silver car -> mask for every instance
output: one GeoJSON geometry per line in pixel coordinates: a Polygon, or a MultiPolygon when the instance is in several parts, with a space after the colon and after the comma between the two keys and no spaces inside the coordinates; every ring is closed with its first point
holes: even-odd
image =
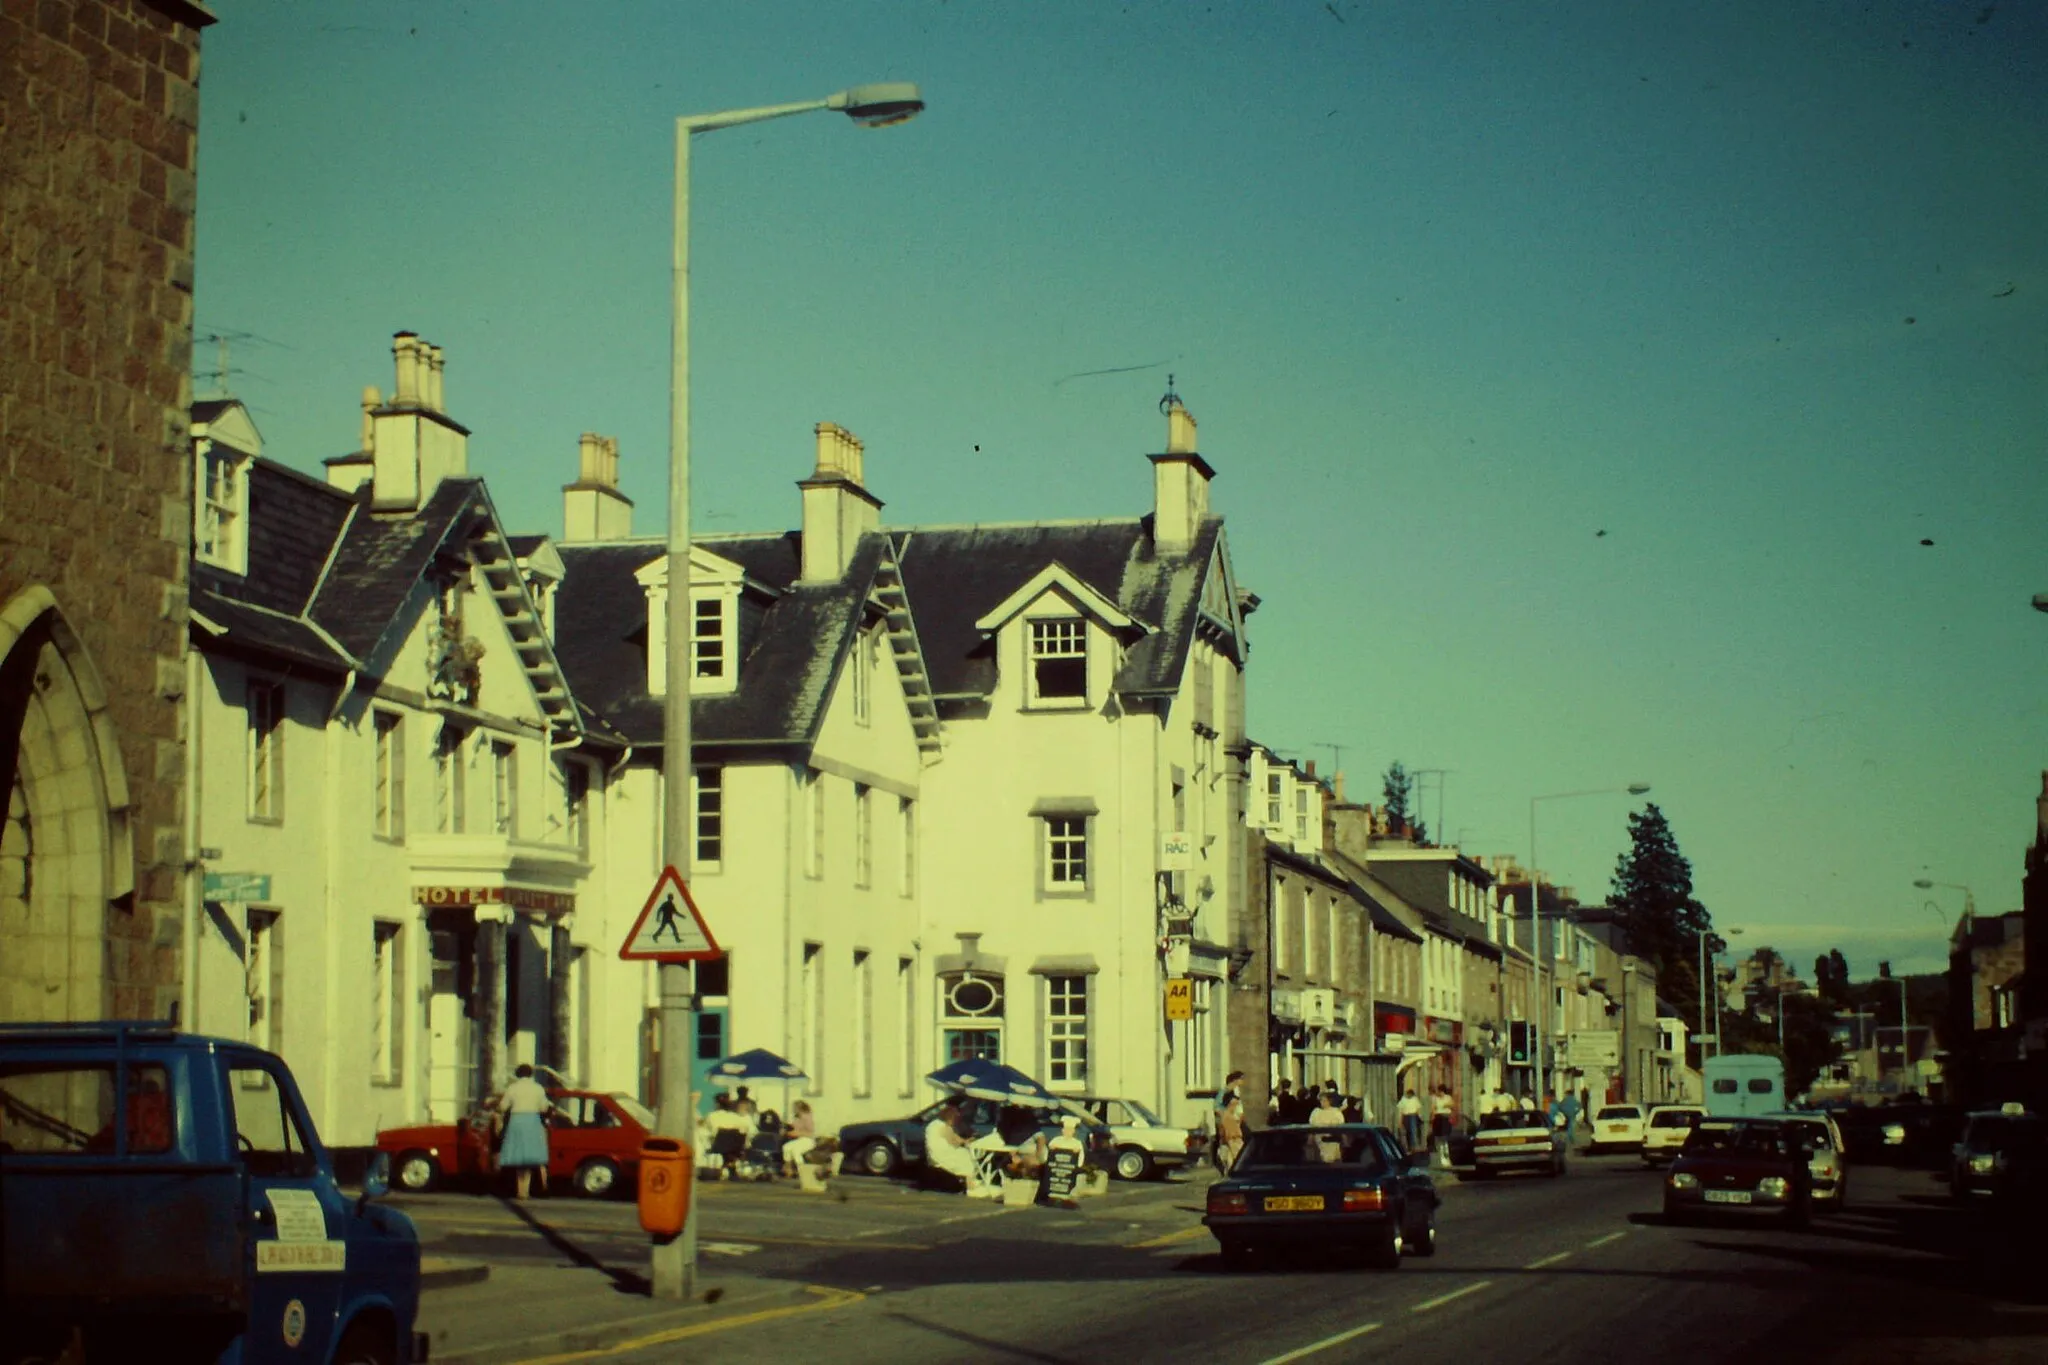
{"type": "Polygon", "coordinates": [[[1846,1194],[1846,1171],[1843,1142],[1839,1127],[1831,1115],[1821,1111],[1783,1111],[1765,1116],[1785,1123],[1802,1141],[1811,1145],[1812,1153],[1809,1163],[1813,1201],[1839,1207],[1846,1194]]]}
{"type": "Polygon", "coordinates": [[[1141,1180],[1160,1176],[1165,1170],[1186,1165],[1204,1144],[1201,1131],[1171,1126],[1138,1100],[1124,1098],[1082,1096],[1071,1102],[1110,1128],[1114,1146],[1113,1170],[1118,1179],[1141,1180]]]}

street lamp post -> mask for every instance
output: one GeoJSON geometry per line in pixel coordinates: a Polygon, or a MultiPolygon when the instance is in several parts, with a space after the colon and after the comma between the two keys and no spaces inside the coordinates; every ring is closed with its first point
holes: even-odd
{"type": "MultiPolygon", "coordinates": [[[[864,126],[885,126],[912,118],[925,107],[916,86],[904,82],[853,87],[819,100],[678,117],[676,124],[672,282],[672,354],[668,524],[666,542],[666,583],[662,857],[664,866],[687,869],[693,800],[690,694],[692,608],[689,593],[690,457],[688,307],[689,261],[689,171],[691,138],[700,133],[813,111],[837,109],[864,126]]],[[[664,963],[658,968],[661,1006],[658,1134],[687,1140],[693,1136],[691,1065],[695,1042],[694,999],[689,967],[681,963],[664,963]]],[[[696,1210],[692,1200],[681,1235],[653,1241],[650,1282],[652,1297],[676,1299],[693,1295],[696,1257],[696,1210]]]]}
{"type": "Polygon", "coordinates": [[[1544,949],[1540,896],[1540,877],[1537,860],[1537,802],[1624,793],[1634,796],[1645,794],[1650,790],[1649,784],[1637,782],[1624,787],[1595,789],[1531,796],[1529,817],[1532,954],[1534,961],[1534,1001],[1538,1024],[1533,1065],[1538,1101],[1551,1093],[1551,1079],[1547,1066],[1552,1013],[1544,982],[1544,949]]]}

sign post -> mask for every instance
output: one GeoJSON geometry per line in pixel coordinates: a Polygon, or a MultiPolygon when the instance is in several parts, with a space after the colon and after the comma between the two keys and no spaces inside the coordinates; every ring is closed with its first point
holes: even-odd
{"type": "MultiPolygon", "coordinates": [[[[689,963],[723,955],[675,866],[666,864],[620,950],[621,959],[658,961],[662,1024],[660,1051],[658,1134],[684,1142],[691,1140],[694,1115],[690,1091],[694,1001],[689,963]]],[[[694,1200],[686,1202],[681,1231],[670,1234],[651,1234],[651,1287],[654,1298],[689,1298],[694,1290],[696,1219],[694,1200]]]]}

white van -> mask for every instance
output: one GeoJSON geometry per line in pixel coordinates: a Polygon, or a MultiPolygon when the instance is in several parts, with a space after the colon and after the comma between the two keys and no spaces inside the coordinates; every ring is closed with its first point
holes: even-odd
{"type": "Polygon", "coordinates": [[[1705,1112],[1710,1117],[1737,1117],[1768,1114],[1784,1109],[1784,1066],[1780,1059],[1770,1055],[1737,1054],[1712,1057],[1704,1063],[1705,1112]]]}

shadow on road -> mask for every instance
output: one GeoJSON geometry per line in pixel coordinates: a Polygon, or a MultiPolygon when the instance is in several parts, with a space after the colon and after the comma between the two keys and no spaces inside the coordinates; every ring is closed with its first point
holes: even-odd
{"type": "Polygon", "coordinates": [[[585,1249],[556,1229],[538,1219],[527,1207],[526,1202],[498,1195],[498,1202],[556,1251],[577,1266],[598,1271],[611,1280],[614,1290],[618,1293],[645,1297],[650,1291],[650,1283],[645,1275],[620,1267],[605,1264],[602,1259],[585,1249]]]}

